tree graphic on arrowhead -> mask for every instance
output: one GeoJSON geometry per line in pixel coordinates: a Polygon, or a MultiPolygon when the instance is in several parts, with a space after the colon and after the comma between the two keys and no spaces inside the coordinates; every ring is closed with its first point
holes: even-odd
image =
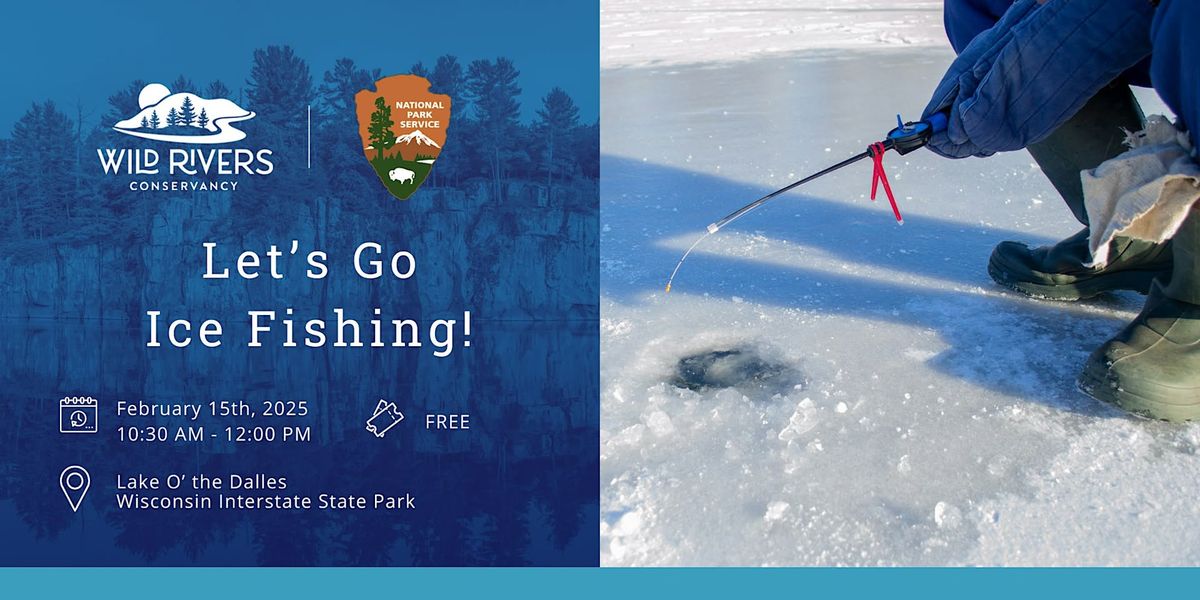
{"type": "Polygon", "coordinates": [[[391,147],[395,141],[391,129],[394,123],[391,118],[391,110],[384,98],[380,97],[375,99],[376,110],[371,113],[368,129],[369,141],[377,153],[377,158],[382,159],[384,150],[391,147]]]}

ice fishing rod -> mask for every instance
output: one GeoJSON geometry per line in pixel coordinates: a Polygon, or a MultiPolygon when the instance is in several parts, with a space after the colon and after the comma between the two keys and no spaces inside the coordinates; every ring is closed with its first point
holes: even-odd
{"type": "Polygon", "coordinates": [[[902,156],[927,145],[932,135],[945,130],[947,119],[945,113],[936,113],[924,120],[913,122],[905,122],[897,114],[897,127],[891,130],[883,141],[872,144],[863,152],[772,192],[742,207],[707,226],[706,232],[691,245],[677,263],[666,284],[665,293],[669,293],[674,279],[683,263],[693,250],[706,238],[718,232],[722,228],[769,201],[803,184],[870,157],[875,161],[871,195],[871,200],[875,200],[878,185],[882,183],[897,222],[903,224],[903,220],[882,167],[882,156],[889,150],[894,150],[902,156]]]}

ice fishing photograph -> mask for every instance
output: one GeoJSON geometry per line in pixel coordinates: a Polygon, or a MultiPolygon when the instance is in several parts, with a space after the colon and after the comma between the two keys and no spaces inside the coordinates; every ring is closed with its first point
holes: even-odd
{"type": "Polygon", "coordinates": [[[1200,172],[1192,123],[1200,122],[1200,42],[1190,35],[1200,4],[1178,0],[654,0],[602,0],[600,20],[601,155],[600,172],[600,561],[607,566],[1197,566],[1200,562],[1200,210],[1200,172]]]}

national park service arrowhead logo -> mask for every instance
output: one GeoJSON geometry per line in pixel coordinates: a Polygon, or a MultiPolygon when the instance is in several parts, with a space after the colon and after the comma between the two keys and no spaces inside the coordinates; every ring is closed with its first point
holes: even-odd
{"type": "Polygon", "coordinates": [[[430,93],[430,83],[423,77],[412,75],[395,75],[376,81],[374,90],[362,89],[355,95],[356,111],[364,155],[390,193],[402,201],[412,195],[426,179],[444,145],[451,115],[451,101],[450,96],[430,93]]]}

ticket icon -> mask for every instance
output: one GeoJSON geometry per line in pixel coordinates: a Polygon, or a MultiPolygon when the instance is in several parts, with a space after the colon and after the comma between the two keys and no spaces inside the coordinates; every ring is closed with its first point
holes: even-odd
{"type": "Polygon", "coordinates": [[[59,401],[59,417],[60,433],[97,433],[98,401],[91,397],[65,397],[59,401]]]}
{"type": "Polygon", "coordinates": [[[395,403],[380,399],[375,408],[372,416],[366,423],[366,430],[372,433],[377,437],[382,438],[388,431],[405,418],[395,403]]]}

